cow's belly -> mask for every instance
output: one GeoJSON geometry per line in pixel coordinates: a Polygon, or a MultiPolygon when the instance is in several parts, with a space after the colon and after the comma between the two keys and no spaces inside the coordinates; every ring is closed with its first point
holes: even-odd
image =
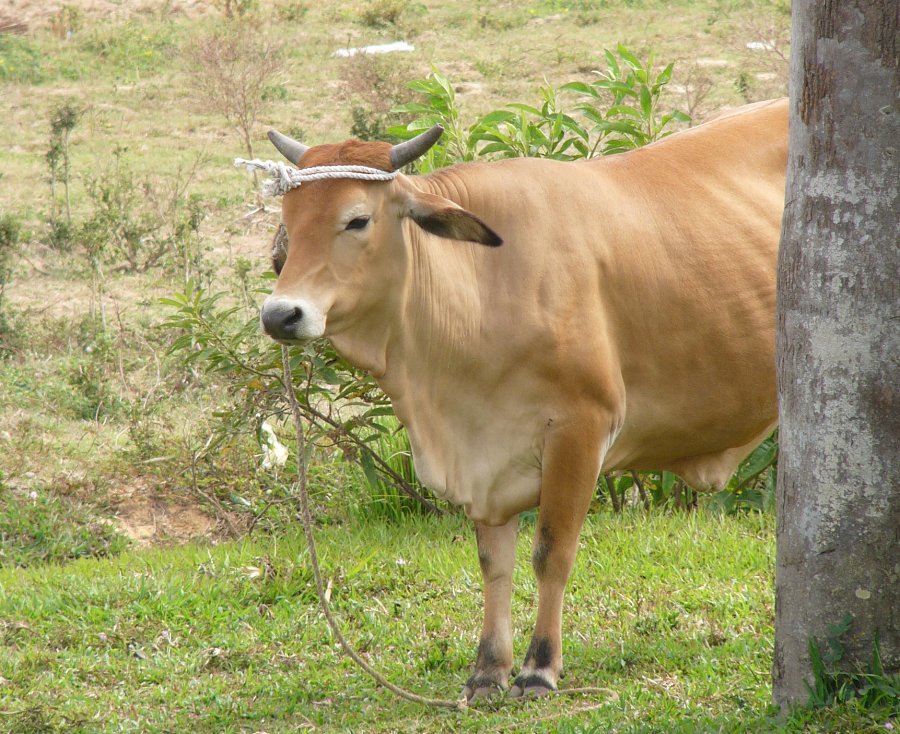
{"type": "Polygon", "coordinates": [[[437,496],[463,508],[470,519],[490,525],[504,525],[512,516],[538,505],[541,485],[540,452],[541,439],[538,432],[525,430],[523,426],[494,426],[489,430],[468,428],[459,430],[447,423],[443,424],[439,433],[433,423],[425,430],[415,424],[408,425],[415,468],[420,481],[437,496]]]}

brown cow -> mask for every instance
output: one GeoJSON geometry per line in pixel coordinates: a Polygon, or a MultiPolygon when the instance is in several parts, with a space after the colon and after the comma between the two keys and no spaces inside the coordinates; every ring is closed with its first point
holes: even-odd
{"type": "MultiPolygon", "coordinates": [[[[540,601],[531,643],[510,695],[539,694],[554,689],[561,671],[561,618],[564,589],[575,559],[579,533],[600,472],[621,469],[670,469],[698,488],[722,487],[740,461],[777,423],[774,360],[775,267],[783,205],[787,141],[787,101],[755,104],[630,153],[578,162],[518,159],[455,166],[424,177],[397,175],[389,180],[317,180],[286,192],[282,215],[288,234],[287,255],[276,258],[277,284],[260,314],[266,332],[283,343],[326,337],[349,362],[372,373],[409,431],[417,474],[437,495],[463,506],[475,525],[485,596],[484,622],[474,672],[464,688],[468,699],[505,688],[513,665],[510,615],[511,587],[519,512],[539,506],[532,560],[540,601]]],[[[269,137],[299,168],[358,164],[390,173],[423,153],[441,135],[438,127],[402,145],[352,142],[308,148],[273,131],[269,137]]]]}

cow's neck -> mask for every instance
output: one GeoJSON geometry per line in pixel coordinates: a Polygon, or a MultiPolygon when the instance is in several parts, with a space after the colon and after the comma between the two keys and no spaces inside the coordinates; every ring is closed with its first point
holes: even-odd
{"type": "Polygon", "coordinates": [[[476,280],[472,245],[442,239],[425,233],[409,220],[404,225],[404,233],[407,238],[405,267],[388,300],[369,310],[361,318],[329,337],[338,353],[355,366],[372,374],[391,398],[398,399],[427,377],[465,365],[475,351],[480,330],[480,298],[476,280]]]}
{"type": "Polygon", "coordinates": [[[479,335],[481,306],[472,253],[473,246],[428,235],[409,221],[406,225],[409,245],[404,298],[400,306],[399,327],[389,345],[387,387],[394,376],[407,382],[419,376],[439,374],[449,369],[457,369],[468,361],[479,335]]]}

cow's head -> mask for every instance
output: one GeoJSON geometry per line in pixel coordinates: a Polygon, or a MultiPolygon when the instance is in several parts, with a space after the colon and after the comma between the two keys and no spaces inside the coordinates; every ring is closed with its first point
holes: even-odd
{"type": "MultiPolygon", "coordinates": [[[[261,312],[262,327],[271,337],[283,342],[305,341],[375,320],[395,295],[406,268],[408,243],[404,235],[403,219],[411,220],[424,230],[438,237],[495,246],[501,244],[499,236],[477,217],[446,198],[418,190],[414,180],[399,174],[387,181],[358,180],[344,177],[307,182],[286,192],[283,199],[283,222],[288,237],[277,238],[273,251],[273,266],[279,276],[273,293],[265,300],[261,312]]],[[[309,147],[271,130],[269,137],[282,154],[302,170],[313,167],[358,165],[391,173],[425,153],[439,139],[443,128],[437,126],[413,139],[394,146],[386,143],[350,141],[340,144],[309,147]]]]}

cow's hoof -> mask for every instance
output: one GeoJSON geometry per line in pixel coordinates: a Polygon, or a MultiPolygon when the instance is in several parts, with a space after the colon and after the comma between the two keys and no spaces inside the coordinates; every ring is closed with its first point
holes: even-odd
{"type": "Polygon", "coordinates": [[[543,676],[537,673],[530,673],[532,674],[518,676],[515,681],[509,692],[509,698],[522,698],[543,697],[555,690],[555,686],[547,681],[543,676]]]}
{"type": "Polygon", "coordinates": [[[466,684],[463,691],[466,701],[470,704],[482,700],[487,700],[501,696],[506,688],[499,683],[486,676],[472,677],[466,684]]]}

